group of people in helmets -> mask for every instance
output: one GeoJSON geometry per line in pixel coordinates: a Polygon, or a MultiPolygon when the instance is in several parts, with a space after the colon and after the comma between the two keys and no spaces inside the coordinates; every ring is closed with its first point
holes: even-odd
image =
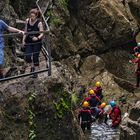
{"type": "Polygon", "coordinates": [[[112,120],[112,124],[111,126],[115,128],[116,127],[118,126],[121,121],[121,111],[119,107],[117,106],[115,101],[113,100],[108,103],[110,104],[107,104],[101,100],[103,100],[103,97],[101,84],[98,80],[95,85],[95,88],[90,88],[88,91],[88,97],[85,98],[82,102],[82,108],[79,112],[78,117],[82,130],[85,131],[85,129],[90,130],[92,122],[94,122],[98,120],[99,122],[103,122],[107,124],[107,120],[109,119],[112,120]]]}

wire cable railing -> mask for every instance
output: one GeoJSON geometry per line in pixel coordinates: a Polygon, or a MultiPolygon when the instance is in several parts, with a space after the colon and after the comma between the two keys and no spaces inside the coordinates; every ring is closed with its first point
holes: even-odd
{"type": "Polygon", "coordinates": [[[41,33],[45,33],[43,34],[48,33],[50,32],[48,31],[33,31],[29,32],[24,32],[24,34],[20,33],[22,32],[10,33],[0,34],[0,37],[7,37],[12,36],[25,35],[31,35],[41,33]]]}
{"type": "MultiPolygon", "coordinates": [[[[50,51],[49,53],[50,49],[48,45],[46,48],[47,42],[46,44],[47,40],[45,39],[42,40],[44,41],[32,43],[26,43],[25,46],[26,48],[26,45],[38,45],[36,44],[41,43],[42,45],[41,51],[43,55],[43,57],[46,59],[42,60],[43,61],[45,60],[46,62],[46,67],[42,69],[38,70],[34,72],[20,74],[12,76],[7,77],[2,79],[0,79],[0,82],[2,82],[15,79],[24,77],[29,76],[35,74],[41,73],[44,72],[48,72],[48,76],[52,75],[51,74],[51,60],[50,51]]],[[[2,34],[3,37],[17,36],[21,34],[22,33],[11,33],[7,34],[2,34]]],[[[36,32],[38,31],[34,31],[32,32],[28,32],[24,33],[27,35],[29,34],[44,33],[48,33],[48,31],[43,31],[39,32],[41,31],[36,32]]],[[[30,53],[23,52],[23,56],[26,57],[27,55],[31,55],[31,56],[37,53],[41,53],[40,52],[36,52],[30,53]]],[[[21,44],[17,44],[19,43],[15,44],[18,46],[23,45],[21,44]]],[[[18,55],[15,55],[16,58],[18,58],[18,55]]]]}

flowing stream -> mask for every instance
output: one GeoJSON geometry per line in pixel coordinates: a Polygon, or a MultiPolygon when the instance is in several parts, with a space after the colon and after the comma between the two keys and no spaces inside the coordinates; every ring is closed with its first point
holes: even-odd
{"type": "Polygon", "coordinates": [[[118,128],[114,129],[110,127],[111,126],[104,124],[106,123],[99,124],[95,122],[95,123],[92,124],[91,129],[91,133],[89,135],[89,140],[119,140],[119,136],[120,132],[118,128]]]}

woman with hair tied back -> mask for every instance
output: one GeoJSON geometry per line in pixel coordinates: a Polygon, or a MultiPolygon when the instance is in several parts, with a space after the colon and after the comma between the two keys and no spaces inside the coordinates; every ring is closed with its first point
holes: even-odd
{"type": "MultiPolygon", "coordinates": [[[[44,34],[42,33],[35,33],[33,34],[28,34],[23,36],[23,44],[25,47],[25,56],[26,62],[30,64],[31,68],[30,72],[34,72],[38,70],[39,68],[39,55],[41,50],[42,44],[42,39],[44,34]]],[[[29,13],[29,18],[26,19],[25,30],[25,32],[37,32],[44,31],[42,22],[40,20],[38,17],[39,17],[39,11],[36,9],[31,9],[29,13]]],[[[37,78],[38,75],[37,74],[33,74],[32,78],[37,78]]]]}

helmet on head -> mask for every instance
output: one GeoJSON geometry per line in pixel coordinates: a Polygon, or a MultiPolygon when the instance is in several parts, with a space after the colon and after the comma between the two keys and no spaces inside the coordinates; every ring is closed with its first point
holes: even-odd
{"type": "Polygon", "coordinates": [[[98,83],[97,81],[95,85],[97,86],[95,87],[100,87],[101,85],[102,84],[98,81],[98,83]]]}
{"type": "Polygon", "coordinates": [[[140,58],[140,54],[138,54],[137,57],[140,58]]]}
{"type": "Polygon", "coordinates": [[[89,107],[89,103],[86,101],[85,100],[82,106],[83,107],[89,107]]]}
{"type": "Polygon", "coordinates": [[[116,106],[116,102],[115,101],[111,101],[108,103],[112,106],[110,107],[115,107],[116,106]]]}
{"type": "Polygon", "coordinates": [[[104,108],[106,105],[106,103],[104,101],[102,104],[101,102],[100,108],[104,108]]]}
{"type": "Polygon", "coordinates": [[[95,93],[94,90],[90,89],[89,91],[89,95],[93,95],[95,93]]]}
{"type": "Polygon", "coordinates": [[[140,47],[140,42],[138,42],[137,45],[138,46],[140,47]]]}

